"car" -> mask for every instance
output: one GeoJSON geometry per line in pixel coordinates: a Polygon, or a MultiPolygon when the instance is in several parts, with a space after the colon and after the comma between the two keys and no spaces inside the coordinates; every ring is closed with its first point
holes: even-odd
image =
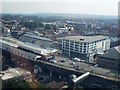
{"type": "Polygon", "coordinates": [[[77,70],[81,70],[81,67],[77,65],[78,66],[73,66],[73,68],[75,68],[77,70]]]}
{"type": "Polygon", "coordinates": [[[91,86],[93,87],[91,88],[102,88],[102,86],[98,84],[94,84],[94,82],[91,86]]]}
{"type": "Polygon", "coordinates": [[[58,62],[55,60],[50,60],[50,62],[54,63],[58,62]]]}
{"type": "Polygon", "coordinates": [[[95,65],[94,66],[94,67],[98,67],[98,64],[97,64],[95,65]]]}
{"type": "Polygon", "coordinates": [[[59,62],[68,62],[66,60],[62,60],[59,62]]]}
{"type": "Polygon", "coordinates": [[[80,62],[81,60],[78,58],[76,57],[72,60],[80,62]]]}
{"type": "Polygon", "coordinates": [[[80,60],[80,62],[85,62],[85,60],[80,60]]]}
{"type": "Polygon", "coordinates": [[[79,71],[80,70],[82,69],[80,68],[74,68],[79,71]]]}
{"type": "Polygon", "coordinates": [[[74,65],[73,68],[79,68],[79,65],[74,65]]]}
{"type": "Polygon", "coordinates": [[[70,62],[71,65],[75,65],[75,62],[70,62]]]}

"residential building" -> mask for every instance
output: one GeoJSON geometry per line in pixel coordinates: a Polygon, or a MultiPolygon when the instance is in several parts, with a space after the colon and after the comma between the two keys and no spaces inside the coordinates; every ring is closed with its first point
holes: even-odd
{"type": "Polygon", "coordinates": [[[87,61],[85,62],[93,63],[94,61],[94,55],[97,53],[103,53],[103,51],[109,49],[110,45],[110,39],[108,37],[104,36],[68,36],[66,37],[58,38],[58,42],[61,50],[62,50],[62,52],[70,57],[77,57],[81,59],[87,61]]]}

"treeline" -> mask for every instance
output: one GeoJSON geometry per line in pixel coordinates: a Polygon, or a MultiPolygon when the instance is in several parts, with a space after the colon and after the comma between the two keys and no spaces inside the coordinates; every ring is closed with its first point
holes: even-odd
{"type": "Polygon", "coordinates": [[[21,15],[15,15],[3,14],[2,17],[3,20],[8,21],[10,22],[2,22],[5,24],[14,25],[16,22],[17,20],[20,24],[21,25],[24,27],[28,28],[29,29],[40,28],[44,28],[46,30],[55,30],[58,28],[54,25],[46,24],[45,25],[41,22],[53,22],[59,20],[63,19],[62,18],[58,16],[57,18],[57,16],[53,17],[54,16],[49,17],[48,15],[48,17],[44,17],[40,16],[41,17],[35,16],[21,15]]]}
{"type": "Polygon", "coordinates": [[[44,27],[43,23],[39,21],[39,22],[34,21],[32,22],[24,21],[26,22],[21,22],[21,25],[29,29],[38,28],[44,27]]]}
{"type": "Polygon", "coordinates": [[[6,20],[7,21],[14,20],[23,21],[32,20],[44,22],[53,22],[57,21],[66,20],[66,17],[60,16],[45,16],[33,15],[19,14],[2,14],[2,19],[6,20]]]}
{"type": "Polygon", "coordinates": [[[20,90],[19,89],[23,90],[27,90],[34,89],[41,90],[42,89],[47,90],[46,86],[44,84],[32,82],[28,82],[23,80],[13,79],[14,80],[2,81],[2,90],[6,90],[10,89],[10,90],[14,89],[18,90],[16,89],[20,90]]]}
{"type": "Polygon", "coordinates": [[[40,28],[44,28],[46,30],[57,30],[57,26],[52,24],[45,24],[45,26],[42,22],[38,21],[40,22],[35,21],[31,22],[25,21],[26,22],[22,22],[21,25],[29,29],[40,28]]]}

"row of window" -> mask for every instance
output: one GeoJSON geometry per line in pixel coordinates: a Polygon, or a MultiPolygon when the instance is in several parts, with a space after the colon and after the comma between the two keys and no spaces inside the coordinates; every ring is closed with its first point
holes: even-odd
{"type": "Polygon", "coordinates": [[[35,52],[31,50],[30,50],[20,47],[17,48],[23,51],[28,52],[33,54],[40,55],[40,54],[35,52]]]}
{"type": "Polygon", "coordinates": [[[85,43],[73,42],[72,41],[70,42],[63,41],[63,43],[69,44],[69,43],[74,45],[74,43],[77,45],[81,44],[79,45],[86,45],[90,43],[85,43]]]}
{"type": "MultiPolygon", "coordinates": [[[[89,45],[88,47],[84,46],[85,47],[81,46],[79,47],[80,46],[75,46],[75,48],[89,48],[89,45]]],[[[64,45],[63,43],[63,47],[69,47],[69,45],[64,45]]],[[[74,48],[74,46],[70,46],[70,48],[74,48]]],[[[92,48],[92,47],[91,46],[91,48],[92,48]]]]}
{"type": "MultiPolygon", "coordinates": [[[[70,49],[75,49],[73,48],[80,50],[78,49],[83,50],[81,49],[86,50],[90,49],[91,48],[81,47],[75,47],[71,46],[73,47],[70,46],[70,49]]],[[[69,46],[63,46],[63,50],[64,48],[69,49],[69,46]]]]}
{"type": "MultiPolygon", "coordinates": [[[[73,51],[83,53],[88,53],[89,51],[85,49],[82,50],[82,48],[79,52],[79,49],[75,48],[75,50],[72,48],[70,48],[70,51],[73,51]]],[[[69,48],[63,48],[63,50],[69,50],[69,48]]]]}
{"type": "Polygon", "coordinates": [[[103,61],[101,61],[102,63],[107,64],[115,65],[115,63],[103,61]]]}
{"type": "MultiPolygon", "coordinates": [[[[75,46],[73,45],[78,46],[82,46],[80,47],[84,46],[88,46],[89,48],[89,44],[84,43],[82,44],[75,44],[77,43],[73,44],[75,43],[70,43],[70,47],[71,46],[75,46]]],[[[68,45],[69,45],[69,43],[64,42],[63,44],[68,45]]]]}
{"type": "MultiPolygon", "coordinates": [[[[79,47],[82,48],[93,48],[97,45],[89,45],[91,46],[87,45],[88,46],[84,45],[84,46],[75,45],[75,48],[79,47]]],[[[63,46],[69,47],[69,44],[63,44],[63,46]]],[[[70,45],[70,47],[74,47],[74,45],[70,45]]]]}
{"type": "Polygon", "coordinates": [[[102,47],[104,45],[104,41],[103,43],[104,40],[94,41],[96,42],[90,43],[86,43],[76,42],[65,40],[63,40],[63,44],[69,45],[69,42],[71,46],[75,44],[76,46],[80,46],[78,45],[83,46],[89,46],[87,47],[92,46],[96,46],[97,43],[102,42],[102,47]]]}
{"type": "Polygon", "coordinates": [[[15,48],[11,49],[13,48],[3,47],[2,46],[3,49],[13,53],[22,57],[29,58],[33,60],[34,60],[34,57],[28,55],[15,51],[17,50],[12,50],[15,48]]]}

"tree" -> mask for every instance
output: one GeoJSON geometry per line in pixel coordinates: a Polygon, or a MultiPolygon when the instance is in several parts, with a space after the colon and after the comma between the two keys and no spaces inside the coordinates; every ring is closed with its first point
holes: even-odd
{"type": "Polygon", "coordinates": [[[57,26],[56,25],[52,25],[53,30],[56,32],[57,32],[57,26]]]}
{"type": "Polygon", "coordinates": [[[8,88],[25,88],[23,89],[27,88],[26,89],[30,88],[29,84],[25,81],[23,80],[19,80],[15,79],[17,80],[12,79],[14,80],[4,81],[2,83],[2,87],[3,89],[8,88]]]}
{"type": "Polygon", "coordinates": [[[44,26],[40,21],[36,22],[37,21],[29,22],[26,21],[22,23],[23,26],[29,28],[27,29],[32,29],[37,28],[44,27],[44,26]]]}
{"type": "Polygon", "coordinates": [[[47,24],[45,26],[45,30],[51,30],[52,29],[51,25],[47,24]]]}

